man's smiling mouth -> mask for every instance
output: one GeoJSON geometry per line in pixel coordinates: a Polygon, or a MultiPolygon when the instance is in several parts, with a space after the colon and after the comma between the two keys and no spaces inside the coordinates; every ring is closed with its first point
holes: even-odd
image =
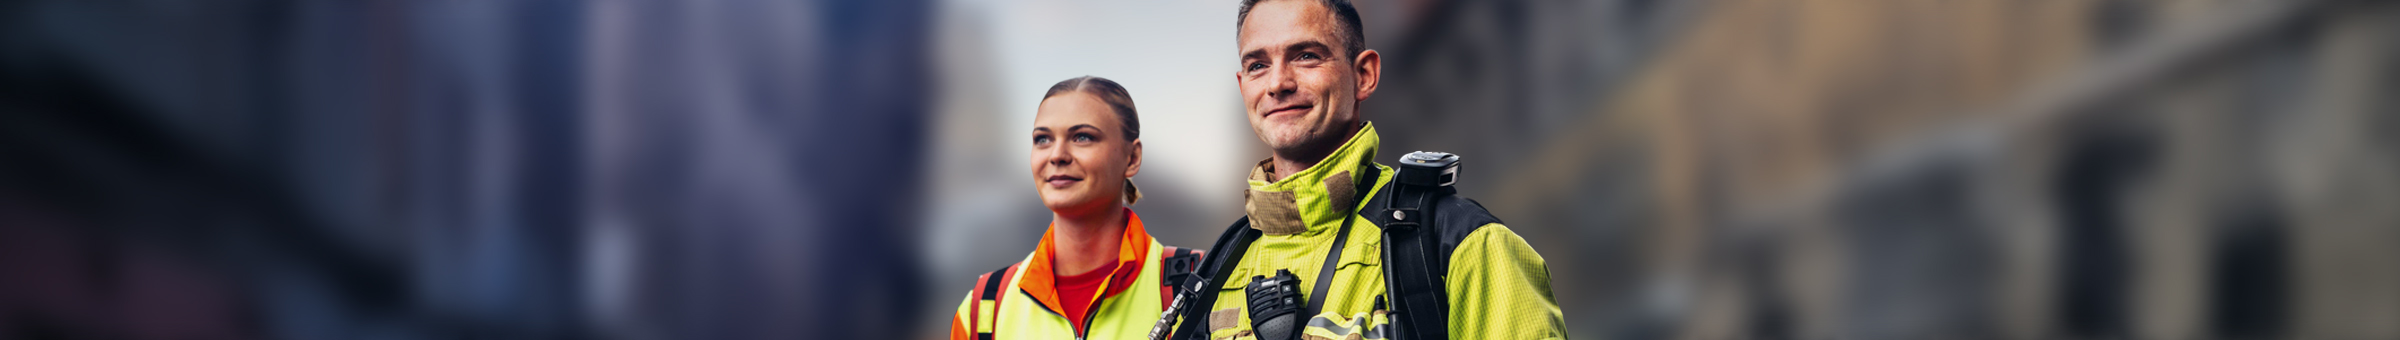
{"type": "Polygon", "coordinates": [[[1270,110],[1261,115],[1264,117],[1287,113],[1300,113],[1305,112],[1313,108],[1313,105],[1291,105],[1270,110]]]}

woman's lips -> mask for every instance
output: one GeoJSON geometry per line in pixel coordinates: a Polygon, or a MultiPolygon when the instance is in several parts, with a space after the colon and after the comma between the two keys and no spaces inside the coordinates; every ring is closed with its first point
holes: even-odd
{"type": "Polygon", "coordinates": [[[1081,178],[1072,176],[1059,175],[1057,176],[1052,176],[1046,179],[1046,181],[1052,188],[1063,188],[1074,184],[1082,180],[1081,178]]]}

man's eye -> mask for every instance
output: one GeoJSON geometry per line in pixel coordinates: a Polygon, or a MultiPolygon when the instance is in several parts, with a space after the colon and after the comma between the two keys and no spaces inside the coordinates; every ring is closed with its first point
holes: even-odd
{"type": "Polygon", "coordinates": [[[1251,63],[1245,67],[1245,71],[1254,71],[1262,69],[1267,66],[1263,63],[1257,63],[1253,62],[1255,63],[1251,63]]]}
{"type": "Polygon", "coordinates": [[[1316,54],[1312,53],[1302,53],[1298,56],[1300,60],[1306,60],[1317,59],[1319,58],[1316,54]]]}

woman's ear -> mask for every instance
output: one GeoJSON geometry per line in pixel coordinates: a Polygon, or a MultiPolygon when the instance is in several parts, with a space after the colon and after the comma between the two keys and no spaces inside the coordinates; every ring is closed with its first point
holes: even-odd
{"type": "Polygon", "coordinates": [[[1143,160],[1143,143],[1140,139],[1136,139],[1131,142],[1131,153],[1125,175],[1128,178],[1135,176],[1140,170],[1143,160]]]}

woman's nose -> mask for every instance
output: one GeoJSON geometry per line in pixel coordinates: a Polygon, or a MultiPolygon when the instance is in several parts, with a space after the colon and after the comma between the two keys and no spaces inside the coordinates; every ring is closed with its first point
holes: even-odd
{"type": "Polygon", "coordinates": [[[1061,166],[1071,164],[1073,159],[1072,155],[1064,145],[1049,148],[1047,158],[1048,163],[1061,166]]]}

